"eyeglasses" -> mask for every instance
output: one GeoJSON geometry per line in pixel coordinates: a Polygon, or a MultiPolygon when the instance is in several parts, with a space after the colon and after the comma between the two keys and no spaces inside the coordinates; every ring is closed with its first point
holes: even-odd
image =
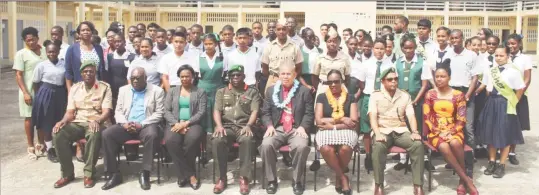
{"type": "Polygon", "coordinates": [[[395,77],[391,78],[385,78],[385,80],[389,82],[398,81],[398,77],[395,77]]]}
{"type": "Polygon", "coordinates": [[[340,85],[341,84],[341,80],[335,80],[331,81],[329,80],[325,82],[327,83],[326,84],[330,86],[334,84],[336,85],[340,85]]]}

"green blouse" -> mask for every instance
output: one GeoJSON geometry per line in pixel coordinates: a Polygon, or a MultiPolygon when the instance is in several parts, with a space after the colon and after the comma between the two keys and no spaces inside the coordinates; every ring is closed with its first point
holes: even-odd
{"type": "Polygon", "coordinates": [[[179,120],[184,121],[185,121],[189,120],[191,116],[190,111],[190,99],[191,98],[187,97],[180,96],[179,101],[179,120]]]}

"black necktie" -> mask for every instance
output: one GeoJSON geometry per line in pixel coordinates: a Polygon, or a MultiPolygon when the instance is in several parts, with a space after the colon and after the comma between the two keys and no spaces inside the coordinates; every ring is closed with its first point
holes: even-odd
{"type": "Polygon", "coordinates": [[[488,56],[488,60],[490,63],[490,67],[494,66],[493,65],[493,56],[491,55],[488,56]]]}
{"type": "Polygon", "coordinates": [[[516,57],[518,56],[514,55],[511,57],[511,58],[514,63],[516,57]]]}
{"type": "Polygon", "coordinates": [[[505,67],[500,66],[499,69],[501,73],[505,68],[505,67]]]}
{"type": "Polygon", "coordinates": [[[424,41],[426,42],[420,41],[420,43],[424,49],[426,43],[428,42],[424,41]]]}

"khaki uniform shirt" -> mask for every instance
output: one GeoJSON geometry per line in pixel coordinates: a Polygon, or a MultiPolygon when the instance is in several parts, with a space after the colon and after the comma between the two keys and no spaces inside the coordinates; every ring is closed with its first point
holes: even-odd
{"type": "Polygon", "coordinates": [[[324,54],[319,56],[315,65],[313,74],[318,75],[320,80],[325,81],[327,80],[327,75],[332,69],[339,70],[343,75],[343,80],[345,79],[344,76],[349,76],[351,71],[351,66],[350,57],[346,54],[339,50],[335,58],[330,57],[327,53],[324,54]]]}
{"type": "Polygon", "coordinates": [[[372,93],[370,97],[368,111],[369,114],[374,114],[377,118],[380,133],[387,135],[393,132],[399,133],[410,132],[405,123],[406,117],[414,116],[414,109],[412,103],[411,96],[403,90],[397,89],[393,97],[392,98],[386,90],[382,89],[372,93]]]}
{"type": "Polygon", "coordinates": [[[97,81],[91,89],[87,90],[83,82],[76,83],[71,89],[69,93],[68,98],[67,110],[75,110],[75,120],[72,122],[86,122],[98,119],[102,113],[102,108],[113,109],[112,104],[112,95],[111,90],[109,84],[101,81],[97,81]]]}
{"type": "Polygon", "coordinates": [[[298,46],[293,43],[288,37],[287,41],[284,45],[280,45],[277,39],[273,41],[270,45],[266,46],[262,55],[261,62],[269,65],[269,69],[270,73],[278,73],[279,66],[284,65],[288,65],[293,67],[297,64],[302,63],[304,59],[301,51],[298,46]]]}
{"type": "Polygon", "coordinates": [[[215,110],[220,111],[222,118],[222,124],[233,124],[242,126],[246,125],[249,120],[251,113],[255,111],[259,110],[260,106],[262,102],[259,91],[253,87],[249,87],[246,85],[244,89],[240,91],[230,87],[221,88],[216,92],[215,101],[215,110]]]}

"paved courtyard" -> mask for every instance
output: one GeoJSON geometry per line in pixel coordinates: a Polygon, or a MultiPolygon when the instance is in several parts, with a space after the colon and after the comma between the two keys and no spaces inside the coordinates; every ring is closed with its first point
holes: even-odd
{"type": "MultiPolygon", "coordinates": [[[[72,184],[60,189],[54,189],[53,184],[60,176],[60,166],[49,162],[45,157],[41,157],[37,161],[26,158],[26,139],[24,134],[22,118],[18,117],[17,88],[13,72],[5,72],[1,74],[0,87],[0,144],[1,165],[0,194],[4,195],[49,194],[72,194],[76,195],[89,194],[157,194],[202,195],[212,194],[213,185],[211,180],[212,168],[212,160],[202,171],[202,187],[197,191],[187,188],[177,188],[176,179],[172,174],[172,167],[161,169],[165,180],[157,184],[156,170],[152,172],[152,190],[144,191],[139,188],[136,176],[140,166],[139,162],[128,165],[122,159],[121,170],[125,180],[123,184],[109,191],[103,191],[99,188],[105,183],[101,179],[93,189],[83,189],[82,178],[82,170],[83,164],[74,160],[76,180],[72,184]]],[[[503,179],[496,179],[482,174],[487,161],[481,158],[475,165],[475,183],[481,194],[494,195],[536,195],[539,191],[539,183],[536,179],[539,174],[539,160],[537,156],[539,149],[539,124],[538,117],[539,103],[535,102],[535,97],[539,97],[539,91],[535,91],[539,85],[539,73],[534,69],[532,86],[529,91],[532,123],[532,130],[524,133],[526,144],[518,148],[519,157],[521,164],[517,166],[509,165],[506,170],[507,174],[503,179]]],[[[411,184],[412,180],[411,173],[405,175],[401,172],[393,171],[392,166],[397,162],[389,160],[387,165],[386,176],[386,193],[392,195],[402,195],[413,194],[411,184]]],[[[439,172],[434,174],[433,191],[429,194],[455,194],[455,190],[458,183],[458,177],[453,175],[451,171],[444,170],[444,160],[439,157],[434,160],[434,164],[439,172]]],[[[323,164],[318,176],[317,184],[319,188],[315,193],[313,189],[313,172],[308,171],[307,176],[306,194],[335,194],[334,187],[334,176],[329,168],[323,164]]],[[[352,176],[352,184],[355,194],[372,194],[373,175],[366,172],[361,165],[360,178],[360,191],[356,192],[356,175],[352,176]]],[[[291,170],[287,168],[279,161],[279,169],[280,188],[278,193],[284,195],[294,194],[290,185],[291,177],[291,170]]],[[[229,188],[222,194],[231,195],[239,194],[238,181],[231,179],[237,177],[238,160],[229,164],[229,188]]],[[[251,195],[266,194],[260,184],[253,185],[251,195]]],[[[257,163],[257,181],[261,181],[261,164],[257,163]]],[[[98,161],[98,174],[103,172],[103,160],[98,161]]],[[[308,165],[313,158],[313,152],[311,152],[308,165]]],[[[359,156],[363,164],[364,155],[359,156]]]]}

